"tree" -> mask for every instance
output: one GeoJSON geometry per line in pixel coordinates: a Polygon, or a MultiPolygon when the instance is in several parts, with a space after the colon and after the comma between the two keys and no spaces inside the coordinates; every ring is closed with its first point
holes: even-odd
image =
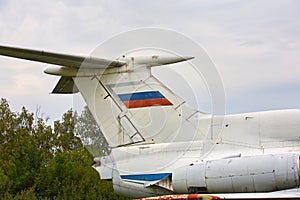
{"type": "Polygon", "coordinates": [[[76,128],[76,132],[77,134],[81,139],[86,148],[87,148],[94,157],[106,155],[110,154],[110,150],[107,142],[100,128],[96,122],[90,111],[86,105],[81,115],[78,119],[78,122],[76,128]]]}
{"type": "Polygon", "coordinates": [[[5,99],[1,99],[0,118],[1,143],[0,152],[1,150],[0,159],[0,169],[3,173],[2,178],[9,180],[9,186],[6,191],[12,194],[17,194],[19,191],[26,190],[34,186],[34,180],[38,173],[39,173],[39,169],[43,159],[43,153],[38,147],[36,139],[33,136],[34,129],[33,124],[34,115],[30,113],[23,107],[20,114],[13,113],[10,109],[8,103],[5,99]]]}
{"type": "MultiPolygon", "coordinates": [[[[62,120],[58,120],[54,122],[53,128],[45,123],[44,119],[28,112],[24,106],[19,114],[11,111],[8,103],[5,99],[1,99],[0,106],[0,199],[121,199],[127,199],[113,193],[111,182],[100,180],[98,174],[91,166],[93,163],[93,157],[84,147],[82,143],[75,134],[76,126],[78,119],[77,114],[70,110],[63,115],[62,120]]],[[[84,116],[79,116],[80,120],[85,121],[84,116]]],[[[82,131],[89,128],[81,127],[82,131]]]]}
{"type": "Polygon", "coordinates": [[[82,148],[82,144],[80,140],[80,138],[75,136],[75,128],[77,120],[77,115],[76,111],[75,113],[71,110],[69,110],[63,115],[62,122],[58,120],[54,122],[54,133],[57,138],[57,140],[56,147],[58,151],[63,151],[78,150],[82,148]]]}

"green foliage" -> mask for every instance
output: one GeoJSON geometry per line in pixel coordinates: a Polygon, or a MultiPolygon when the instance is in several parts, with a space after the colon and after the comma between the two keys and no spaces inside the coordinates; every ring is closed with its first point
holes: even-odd
{"type": "Polygon", "coordinates": [[[108,144],[103,135],[100,128],[96,122],[90,111],[86,105],[85,107],[81,115],[82,116],[79,116],[76,128],[76,132],[79,137],[80,137],[82,141],[85,146],[94,157],[102,156],[104,155],[108,155],[110,151],[108,144]]]}
{"type": "MultiPolygon", "coordinates": [[[[55,121],[53,128],[45,123],[45,120],[34,116],[34,114],[29,112],[23,107],[20,113],[15,113],[10,110],[8,102],[4,99],[1,99],[0,106],[0,199],[121,199],[127,199],[113,193],[111,182],[100,180],[98,174],[91,166],[93,163],[93,156],[84,147],[79,138],[87,138],[89,135],[79,135],[79,130],[88,133],[89,128],[94,127],[93,131],[99,130],[95,125],[85,126],[91,119],[85,119],[86,115],[87,109],[80,118],[71,110],[64,114],[61,121],[55,121]],[[75,124],[80,121],[79,125],[75,124]]],[[[107,153],[107,147],[102,135],[95,137],[99,143],[101,148],[100,153],[107,153]]]]}

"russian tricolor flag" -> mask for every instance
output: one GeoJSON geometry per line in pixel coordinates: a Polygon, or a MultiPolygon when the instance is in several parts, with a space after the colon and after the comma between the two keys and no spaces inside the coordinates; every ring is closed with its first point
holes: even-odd
{"type": "Polygon", "coordinates": [[[121,100],[126,106],[128,108],[139,108],[144,107],[159,106],[163,106],[174,105],[158,91],[147,91],[145,92],[138,92],[134,93],[120,94],[118,95],[121,100]]]}

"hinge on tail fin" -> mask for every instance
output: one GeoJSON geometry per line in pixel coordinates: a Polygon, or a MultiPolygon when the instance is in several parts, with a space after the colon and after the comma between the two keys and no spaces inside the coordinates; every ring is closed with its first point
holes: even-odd
{"type": "Polygon", "coordinates": [[[143,136],[141,135],[137,129],[133,124],[128,118],[127,115],[120,114],[118,117],[119,122],[121,126],[125,132],[129,137],[131,141],[132,142],[126,143],[128,144],[123,144],[117,147],[124,146],[125,146],[142,142],[145,142],[145,140],[143,136]]]}

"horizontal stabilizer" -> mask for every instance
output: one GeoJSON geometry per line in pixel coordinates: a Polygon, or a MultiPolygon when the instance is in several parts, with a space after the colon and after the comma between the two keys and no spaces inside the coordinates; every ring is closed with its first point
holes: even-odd
{"type": "Polygon", "coordinates": [[[87,68],[96,68],[94,69],[103,68],[116,67],[120,67],[127,63],[123,62],[125,61],[112,60],[93,57],[89,57],[73,55],[55,53],[38,50],[34,50],[22,48],[15,47],[1,46],[0,44],[0,55],[6,56],[23,59],[57,65],[79,69],[84,61],[84,67],[87,68]]]}
{"type": "Polygon", "coordinates": [[[62,76],[57,84],[53,90],[52,93],[57,94],[71,94],[79,92],[78,88],[76,86],[73,81],[72,77],[66,77],[62,76]]]}
{"type": "Polygon", "coordinates": [[[186,61],[195,58],[191,56],[180,57],[182,56],[164,55],[153,55],[151,56],[138,56],[134,57],[134,60],[135,64],[140,65],[154,66],[158,66],[170,64],[186,61]]]}

